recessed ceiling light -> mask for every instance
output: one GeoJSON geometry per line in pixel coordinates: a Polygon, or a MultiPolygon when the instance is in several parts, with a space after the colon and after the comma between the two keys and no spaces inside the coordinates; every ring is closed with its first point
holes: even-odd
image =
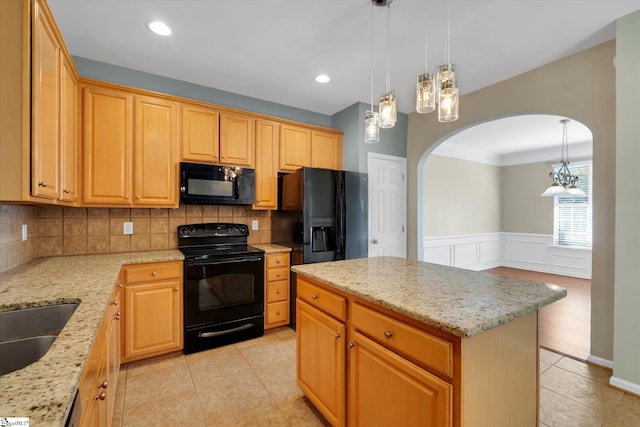
{"type": "Polygon", "coordinates": [[[149,23],[148,22],[148,27],[150,30],[156,34],[163,36],[168,36],[172,34],[172,31],[170,27],[163,22],[159,21],[153,21],[149,23]]]}
{"type": "Polygon", "coordinates": [[[319,74],[321,75],[316,76],[315,80],[319,83],[327,83],[331,80],[329,76],[324,74],[319,74]]]}

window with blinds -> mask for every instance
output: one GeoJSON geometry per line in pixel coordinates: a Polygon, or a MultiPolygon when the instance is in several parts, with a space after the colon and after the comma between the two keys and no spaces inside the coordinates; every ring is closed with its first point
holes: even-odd
{"type": "MultiPolygon", "coordinates": [[[[569,168],[572,174],[578,176],[578,180],[576,186],[581,189],[586,193],[587,197],[572,197],[560,196],[554,197],[554,244],[564,246],[568,246],[592,248],[592,162],[577,162],[569,164],[569,168]]],[[[554,170],[557,171],[561,165],[554,165],[554,170]]]]}

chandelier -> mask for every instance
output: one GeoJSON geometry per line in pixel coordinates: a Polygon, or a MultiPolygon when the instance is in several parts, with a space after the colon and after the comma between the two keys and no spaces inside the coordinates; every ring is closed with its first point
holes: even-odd
{"type": "Polygon", "coordinates": [[[570,164],[569,160],[568,151],[567,124],[571,121],[567,119],[564,119],[559,121],[563,126],[561,165],[557,171],[553,171],[549,173],[549,176],[552,180],[552,184],[540,196],[563,196],[582,197],[587,196],[585,192],[575,186],[580,177],[572,175],[568,166],[570,164]]]}
{"type": "MultiPolygon", "coordinates": [[[[437,66],[435,75],[427,72],[418,76],[416,90],[416,111],[419,113],[428,113],[434,111],[437,102],[438,107],[438,121],[443,122],[451,122],[459,119],[459,103],[458,86],[455,73],[456,69],[455,64],[450,64],[450,29],[451,25],[450,12],[450,0],[446,1],[445,64],[437,66]]],[[[428,15],[425,24],[425,70],[428,70],[427,61],[428,31],[428,15]]]]}

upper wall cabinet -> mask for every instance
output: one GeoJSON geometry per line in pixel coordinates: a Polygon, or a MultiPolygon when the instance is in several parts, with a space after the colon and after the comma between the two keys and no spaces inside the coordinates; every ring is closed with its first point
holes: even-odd
{"type": "Polygon", "coordinates": [[[308,128],[286,124],[281,126],[280,137],[280,153],[279,169],[282,171],[294,171],[302,167],[311,166],[311,130],[308,128]]]}
{"type": "Polygon", "coordinates": [[[172,101],[138,94],[123,90],[95,85],[87,85],[84,89],[84,196],[83,201],[85,205],[111,206],[133,206],[178,207],[177,163],[178,121],[178,104],[172,101]]]}
{"type": "Polygon", "coordinates": [[[255,147],[256,158],[255,169],[255,202],[253,206],[254,209],[277,209],[277,196],[278,186],[277,182],[279,141],[280,131],[280,124],[276,122],[258,119],[256,120],[255,147]]]}
{"type": "Polygon", "coordinates": [[[225,112],[220,112],[220,164],[235,166],[244,166],[254,168],[254,126],[255,120],[252,116],[225,112]]]}
{"type": "Polygon", "coordinates": [[[342,169],[342,135],[338,133],[333,133],[313,130],[311,137],[311,167],[340,170],[342,169]]]}
{"type": "Polygon", "coordinates": [[[219,134],[220,112],[212,108],[194,104],[182,103],[182,141],[181,160],[186,161],[212,163],[217,164],[219,161],[219,134]]]}

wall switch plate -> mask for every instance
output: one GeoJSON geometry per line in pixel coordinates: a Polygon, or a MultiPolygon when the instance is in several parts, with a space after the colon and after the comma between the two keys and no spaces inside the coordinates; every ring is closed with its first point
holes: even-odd
{"type": "Polygon", "coordinates": [[[126,235],[132,235],[133,233],[133,222],[123,222],[123,234],[126,235]]]}
{"type": "Polygon", "coordinates": [[[258,230],[259,228],[259,221],[257,220],[252,220],[252,230],[258,230]]]}
{"type": "Polygon", "coordinates": [[[26,241],[28,237],[27,226],[27,224],[22,224],[22,241],[26,241]]]}

